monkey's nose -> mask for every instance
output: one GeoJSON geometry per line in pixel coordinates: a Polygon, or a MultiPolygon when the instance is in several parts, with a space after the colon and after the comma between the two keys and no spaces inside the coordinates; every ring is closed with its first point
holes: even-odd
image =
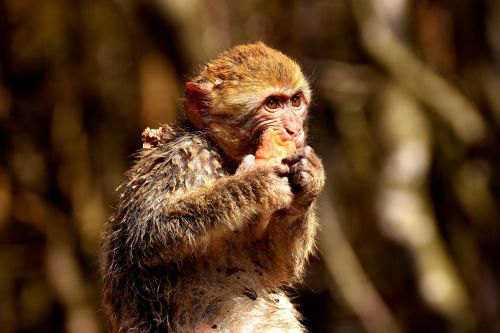
{"type": "Polygon", "coordinates": [[[305,141],[305,137],[303,129],[301,128],[296,129],[292,127],[284,126],[286,133],[287,136],[288,134],[288,139],[282,138],[285,140],[289,140],[291,139],[295,144],[297,148],[302,148],[304,145],[305,141]]]}
{"type": "Polygon", "coordinates": [[[294,128],[286,126],[285,125],[285,129],[287,133],[292,139],[296,139],[300,134],[302,131],[302,129],[300,128],[294,128]]]}

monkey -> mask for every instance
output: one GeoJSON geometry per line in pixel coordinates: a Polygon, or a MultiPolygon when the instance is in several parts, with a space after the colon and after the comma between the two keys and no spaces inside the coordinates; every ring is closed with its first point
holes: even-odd
{"type": "Polygon", "coordinates": [[[325,182],[324,170],[320,159],[306,142],[308,110],[311,102],[311,89],[298,64],[282,53],[260,42],[232,47],[207,63],[185,87],[184,105],[185,117],[172,125],[165,125],[158,130],[143,134],[144,148],[138,152],[136,159],[119,188],[119,198],[113,213],[104,228],[100,260],[103,296],[103,308],[112,333],[166,332],[306,332],[300,317],[286,292],[286,288],[301,280],[308,259],[314,251],[318,223],[315,213],[315,202],[325,182]],[[255,161],[255,153],[260,144],[262,132],[271,127],[282,137],[295,143],[297,151],[277,165],[258,165],[255,161]]]}

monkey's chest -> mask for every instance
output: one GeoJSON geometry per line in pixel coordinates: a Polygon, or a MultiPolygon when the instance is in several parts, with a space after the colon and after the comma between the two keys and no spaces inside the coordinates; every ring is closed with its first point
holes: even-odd
{"type": "Polygon", "coordinates": [[[280,291],[271,292],[265,287],[263,282],[265,278],[259,263],[244,259],[239,262],[235,261],[227,262],[225,266],[221,262],[213,263],[200,262],[195,264],[197,272],[189,273],[189,278],[181,282],[177,299],[177,311],[172,322],[177,324],[176,332],[257,332],[303,332],[297,313],[287,296],[280,291]]]}

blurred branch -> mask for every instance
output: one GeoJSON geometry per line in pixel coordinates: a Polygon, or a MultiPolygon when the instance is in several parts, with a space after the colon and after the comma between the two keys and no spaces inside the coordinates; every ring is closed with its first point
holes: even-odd
{"type": "Polygon", "coordinates": [[[428,105],[444,120],[450,125],[460,139],[467,143],[473,143],[482,140],[486,134],[486,126],[475,106],[446,81],[435,73],[421,61],[395,36],[386,22],[374,8],[374,0],[351,0],[351,4],[355,13],[361,33],[362,40],[367,51],[407,88],[421,100],[428,105]]]}
{"type": "Polygon", "coordinates": [[[483,67],[478,71],[479,75],[481,88],[484,92],[486,98],[492,110],[497,126],[500,126],[500,94],[498,93],[500,90],[500,78],[497,71],[493,70],[492,72],[491,68],[483,67]]]}
{"type": "Polygon", "coordinates": [[[328,270],[338,287],[338,290],[354,313],[356,314],[367,331],[375,333],[397,333],[401,332],[399,325],[366,275],[335,216],[334,211],[329,200],[328,190],[326,189],[322,197],[320,213],[320,218],[322,222],[322,236],[320,239],[324,259],[328,270]]]}
{"type": "MultiPolygon", "coordinates": [[[[169,54],[175,53],[177,57],[183,57],[183,59],[178,59],[178,63],[185,63],[188,67],[183,69],[182,75],[192,72],[195,67],[204,63],[211,57],[230,45],[230,37],[228,24],[229,20],[227,4],[223,0],[202,1],[204,0],[181,1],[155,0],[141,0],[132,5],[139,7],[142,13],[146,15],[144,22],[150,28],[148,32],[155,37],[157,43],[162,43],[164,49],[169,49],[169,54]],[[160,27],[169,27],[171,36],[158,35],[158,29],[160,27]],[[183,54],[178,54],[181,49],[183,54]]],[[[162,29],[162,33],[168,33],[167,29],[162,29]]]]}
{"type": "Polygon", "coordinates": [[[36,226],[45,233],[47,242],[44,252],[45,269],[48,281],[65,312],[65,331],[69,333],[97,333],[101,331],[100,322],[96,313],[92,290],[81,268],[76,249],[72,239],[72,230],[69,224],[68,217],[61,211],[41,197],[33,193],[25,192],[18,195],[14,209],[15,216],[24,223],[36,226]],[[29,210],[24,209],[30,206],[29,210]]]}
{"type": "MultiPolygon", "coordinates": [[[[370,144],[373,140],[370,135],[363,117],[363,110],[369,97],[373,94],[374,87],[378,79],[369,66],[361,66],[327,60],[320,61],[316,60],[314,64],[322,74],[317,84],[318,92],[336,109],[335,118],[339,124],[338,128],[344,145],[345,158],[350,161],[347,173],[343,174],[338,169],[333,178],[349,178],[348,174],[351,172],[368,184],[376,175],[372,160],[375,147],[370,144]]],[[[322,226],[320,241],[324,260],[328,271],[338,287],[334,292],[339,292],[351,310],[358,318],[368,332],[380,333],[384,332],[397,333],[402,331],[399,324],[366,274],[343,229],[336,216],[336,212],[332,206],[333,191],[341,186],[334,179],[329,181],[324,191],[320,205],[319,213],[322,226]]],[[[330,149],[325,149],[320,153],[326,166],[339,165],[343,158],[337,155],[330,149]]]]}
{"type": "Polygon", "coordinates": [[[380,110],[381,128],[388,152],[381,179],[378,210],[381,220],[381,227],[385,234],[399,242],[409,249],[416,261],[420,291],[423,299],[433,308],[448,317],[458,332],[473,332],[474,322],[468,297],[452,261],[447,254],[435,222],[425,189],[425,185],[430,166],[431,147],[429,126],[415,100],[400,87],[391,85],[386,88],[383,98],[383,104],[380,110]]]}

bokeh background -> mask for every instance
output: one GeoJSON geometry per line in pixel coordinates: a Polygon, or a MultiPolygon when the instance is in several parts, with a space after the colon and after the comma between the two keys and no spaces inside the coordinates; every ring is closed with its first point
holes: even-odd
{"type": "Polygon", "coordinates": [[[0,0],[0,333],[45,332],[95,333],[105,331],[100,305],[97,257],[101,229],[116,200],[115,190],[138,148],[143,127],[172,122],[181,115],[182,84],[206,61],[231,45],[261,40],[299,60],[313,85],[314,95],[310,124],[310,140],[325,162],[328,181],[320,202],[321,229],[318,256],[312,260],[304,283],[291,291],[310,331],[347,333],[450,332],[500,332],[500,2],[496,0],[258,0],[242,1],[220,0],[0,0]]]}

